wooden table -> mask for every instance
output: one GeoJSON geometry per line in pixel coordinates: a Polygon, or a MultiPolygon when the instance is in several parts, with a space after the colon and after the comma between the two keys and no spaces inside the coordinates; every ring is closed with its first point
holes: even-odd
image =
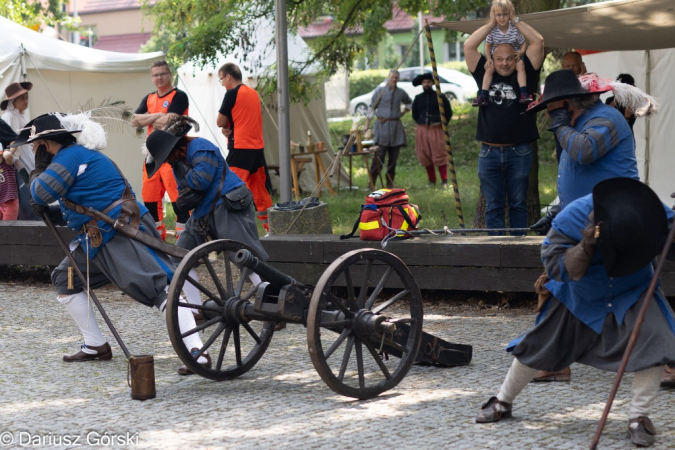
{"type": "MultiPolygon", "coordinates": [[[[350,191],[352,188],[352,158],[355,157],[362,156],[363,158],[369,181],[369,187],[371,191],[375,191],[375,183],[371,173],[368,158],[371,152],[366,150],[351,152],[347,152],[343,153],[343,156],[348,157],[349,164],[349,171],[348,169],[349,177],[349,185],[350,191]]],[[[338,177],[338,188],[339,190],[340,181],[338,177]]]]}
{"type": "Polygon", "coordinates": [[[296,200],[300,200],[300,190],[298,178],[298,173],[305,163],[312,162],[312,158],[314,161],[316,182],[319,187],[318,191],[318,195],[320,198],[322,186],[327,185],[328,188],[331,195],[336,195],[336,193],[328,179],[321,181],[326,173],[326,169],[323,163],[320,155],[326,152],[325,148],[324,150],[317,150],[295,153],[291,153],[291,160],[293,183],[293,189],[296,200]]]}

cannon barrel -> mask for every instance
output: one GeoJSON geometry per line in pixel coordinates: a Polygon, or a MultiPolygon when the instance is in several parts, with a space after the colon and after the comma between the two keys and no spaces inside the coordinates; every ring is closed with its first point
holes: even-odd
{"type": "Polygon", "coordinates": [[[291,284],[299,284],[295,279],[281,272],[255,257],[249,250],[241,249],[236,252],[234,259],[234,263],[239,266],[248,268],[259,275],[277,289],[281,289],[283,286],[291,284]]]}

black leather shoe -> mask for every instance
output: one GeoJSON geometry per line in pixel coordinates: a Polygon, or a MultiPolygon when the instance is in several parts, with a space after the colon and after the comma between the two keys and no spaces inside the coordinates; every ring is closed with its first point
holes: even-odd
{"type": "MultiPolygon", "coordinates": [[[[184,376],[192,375],[195,373],[191,369],[184,365],[178,369],[178,374],[184,376]]],[[[201,357],[204,357],[207,361],[201,365],[207,368],[211,368],[212,362],[209,354],[202,354],[201,357]]],[[[196,357],[200,350],[196,348],[192,348],[191,353],[193,357],[196,357]]]]}
{"type": "Polygon", "coordinates": [[[482,407],[478,415],[475,419],[476,423],[488,423],[497,422],[503,419],[512,418],[512,405],[508,403],[499,401],[496,397],[491,397],[482,407]]]}
{"type": "Polygon", "coordinates": [[[80,351],[72,355],[64,355],[63,361],[68,362],[80,362],[96,360],[108,360],[112,359],[112,353],[111,348],[107,342],[99,347],[93,346],[88,346],[85,344],[82,345],[80,351]],[[86,348],[97,352],[94,354],[92,354],[82,351],[86,348]]]}
{"type": "Polygon", "coordinates": [[[649,447],[653,445],[655,441],[656,430],[650,419],[646,416],[641,416],[635,419],[630,419],[628,423],[628,437],[632,443],[639,447],[649,447]]]}

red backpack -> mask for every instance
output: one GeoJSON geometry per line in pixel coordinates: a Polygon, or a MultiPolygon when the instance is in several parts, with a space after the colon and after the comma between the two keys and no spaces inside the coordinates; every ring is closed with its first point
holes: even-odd
{"type": "Polygon", "coordinates": [[[408,238],[412,236],[404,232],[416,230],[421,218],[418,206],[410,203],[404,188],[395,188],[393,189],[381,189],[370,194],[366,198],[366,203],[362,205],[359,217],[356,221],[350,234],[341,236],[340,239],[346,239],[351,237],[359,230],[361,240],[374,240],[381,241],[388,237],[408,238]]]}

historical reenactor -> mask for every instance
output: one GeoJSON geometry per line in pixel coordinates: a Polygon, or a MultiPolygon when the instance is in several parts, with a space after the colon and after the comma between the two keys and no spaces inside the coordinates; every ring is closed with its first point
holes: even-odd
{"type": "MultiPolygon", "coordinates": [[[[252,248],[264,262],[268,257],[259,239],[252,194],[243,181],[229,168],[218,147],[206,139],[186,136],[193,126],[198,130],[198,123],[191,118],[172,114],[161,129],[157,128],[147,139],[146,144],[148,157],[146,167],[150,176],[164,163],[169,163],[172,167],[177,180],[180,193],[178,201],[181,208],[193,211],[183,232],[175,244],[189,251],[211,239],[228,239],[240,242],[252,248]]],[[[201,305],[199,291],[187,281],[183,289],[188,302],[201,305]]],[[[249,275],[255,285],[261,281],[254,272],[249,275]]],[[[201,321],[204,317],[196,310],[192,310],[196,320],[201,321]]],[[[189,274],[193,279],[198,280],[197,273],[192,269],[189,274]]]]}
{"type": "MultiPolygon", "coordinates": [[[[592,193],[571,203],[558,214],[542,246],[542,259],[551,280],[545,286],[552,294],[535,321],[535,327],[508,345],[515,358],[498,394],[485,403],[476,418],[477,423],[495,422],[512,417],[512,402],[539,370],[556,371],[577,362],[608,371],[617,371],[621,361],[653,274],[652,260],[663,248],[674,211],[661,202],[651,189],[639,181],[628,178],[613,178],[597,184],[592,193]]],[[[654,444],[656,431],[648,416],[657,393],[665,364],[675,363],[675,316],[659,287],[651,301],[626,370],[634,373],[627,434],[634,444],[645,447],[654,444]]]]}
{"type": "MultiPolygon", "coordinates": [[[[385,86],[380,86],[374,91],[371,102],[371,106],[376,116],[372,132],[372,137],[377,146],[376,154],[370,168],[371,177],[374,181],[381,172],[385,159],[387,159],[386,187],[393,189],[397,162],[401,147],[408,145],[401,117],[411,109],[412,101],[406,92],[397,86],[400,76],[397,70],[391,69],[385,86]],[[404,107],[402,112],[401,105],[404,107]]],[[[369,128],[372,116],[367,116],[364,135],[370,135],[369,128]]]]}
{"type": "MultiPolygon", "coordinates": [[[[128,295],[146,306],[155,306],[164,314],[167,296],[166,290],[176,268],[170,258],[116,231],[109,225],[92,217],[87,210],[91,208],[159,240],[160,236],[146,207],[136,199],[127,181],[114,163],[100,151],[106,146],[105,132],[100,124],[93,122],[86,114],[68,115],[54,113],[40,116],[29,122],[13,146],[33,143],[35,150],[35,170],[31,173],[30,184],[34,211],[42,218],[49,209],[49,204],[58,201],[65,225],[79,233],[70,245],[78,267],[87,278],[89,286],[77,277],[68,277],[69,258],[65,259],[52,273],[52,281],[58,294],[57,300],[64,305],[82,332],[84,341],[80,351],[62,358],[67,362],[75,362],[112,359],[112,351],[94,319],[92,306],[88,300],[87,289],[100,287],[112,282],[128,295]]],[[[179,324],[182,331],[196,327],[192,314],[186,308],[179,308],[179,324]]],[[[188,348],[201,348],[202,343],[197,332],[183,339],[188,348]]]]}
{"type": "MultiPolygon", "coordinates": [[[[446,187],[448,180],[448,174],[447,170],[448,158],[441,116],[436,92],[433,88],[433,75],[429,72],[415,76],[412,82],[413,86],[422,85],[423,91],[414,98],[412,106],[412,116],[416,124],[416,152],[419,162],[426,169],[430,185],[435,185],[436,181],[435,167],[438,167],[442,185],[446,187]]],[[[450,102],[445,95],[441,95],[445,116],[446,125],[452,117],[450,102]]]]}
{"type": "MultiPolygon", "coordinates": [[[[546,216],[531,227],[545,235],[555,215],[573,201],[591,193],[593,188],[601,181],[617,177],[639,179],[634,139],[630,127],[616,109],[602,103],[598,98],[599,94],[612,90],[620,103],[647,115],[656,111],[655,100],[637,88],[623,83],[600,79],[594,74],[583,75],[580,81],[572,70],[560,70],[550,74],[546,79],[543,98],[528,110],[529,114],[546,109],[550,118],[549,130],[554,134],[559,162],[557,185],[560,202],[549,211],[546,216]]],[[[556,373],[538,373],[534,381],[570,381],[572,371],[567,367],[556,373]]]]}

